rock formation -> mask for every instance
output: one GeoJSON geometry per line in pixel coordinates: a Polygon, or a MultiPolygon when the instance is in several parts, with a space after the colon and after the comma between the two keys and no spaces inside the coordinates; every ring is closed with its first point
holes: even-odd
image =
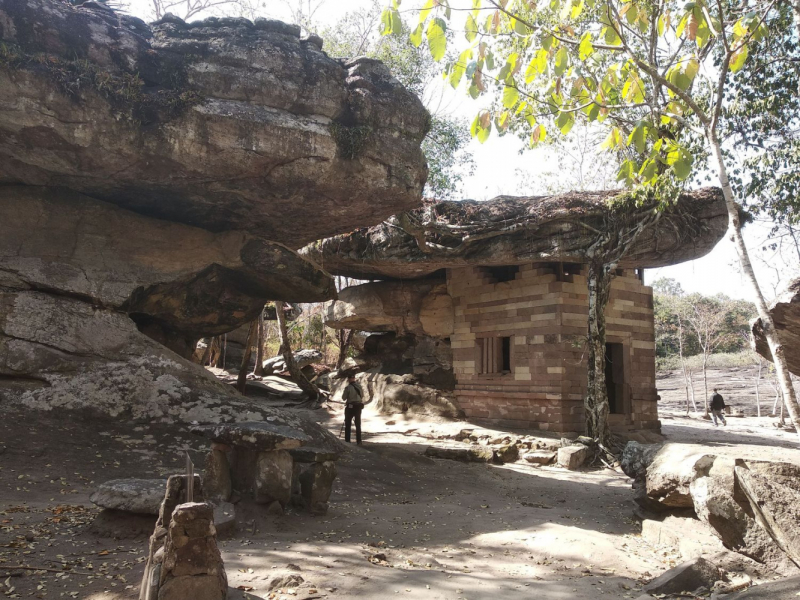
{"type": "MultiPolygon", "coordinates": [[[[430,119],[417,98],[401,86],[381,63],[364,59],[336,61],[321,51],[319,37],[300,38],[298,27],[274,21],[214,18],[188,24],[170,15],[152,27],[93,2],[79,8],[61,0],[0,0],[0,395],[36,408],[88,408],[114,417],[210,422],[277,418],[280,424],[301,425],[240,398],[189,361],[197,339],[234,330],[253,319],[268,300],[307,302],[332,298],[336,293],[329,274],[294,251],[300,246],[417,205],[427,173],[420,147],[430,119]]],[[[319,426],[312,433],[325,442],[319,426]]]]}
{"type": "MultiPolygon", "coordinates": [[[[794,279],[787,288],[772,304],[769,309],[777,330],[779,338],[784,348],[785,357],[790,371],[796,375],[800,375],[800,279],[794,279]]],[[[759,318],[752,322],[752,333],[756,352],[768,360],[772,361],[772,355],[764,335],[762,322],[759,318]]]]}
{"type": "MultiPolygon", "coordinates": [[[[441,269],[477,265],[511,265],[534,261],[585,262],[587,250],[595,240],[597,231],[610,227],[608,220],[613,211],[606,202],[618,195],[619,191],[575,192],[554,196],[532,197],[499,197],[489,201],[448,201],[428,203],[421,208],[397,215],[378,225],[327,239],[302,249],[300,253],[313,259],[331,273],[362,279],[412,279],[428,276],[441,269]]],[[[661,267],[700,257],[709,252],[727,230],[727,218],[721,192],[714,187],[683,193],[676,203],[668,207],[657,224],[643,233],[620,263],[622,267],[661,267]]]]}
{"type": "Polygon", "coordinates": [[[699,520],[708,525],[725,547],[745,555],[781,573],[794,574],[800,566],[800,530],[797,525],[798,521],[797,507],[800,503],[800,467],[793,464],[736,458],[706,454],[707,448],[683,444],[644,445],[630,441],[625,448],[621,465],[627,475],[634,479],[635,501],[646,510],[665,511],[690,509],[699,520]]]}

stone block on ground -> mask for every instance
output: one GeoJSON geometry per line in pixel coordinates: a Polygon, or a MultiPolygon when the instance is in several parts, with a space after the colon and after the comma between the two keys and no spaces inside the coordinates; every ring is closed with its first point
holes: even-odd
{"type": "Polygon", "coordinates": [[[549,451],[532,451],[523,455],[523,459],[530,463],[542,465],[547,465],[553,463],[556,459],[557,453],[549,451]]]}
{"type": "MultiPolygon", "coordinates": [[[[301,349],[293,352],[293,357],[297,367],[301,369],[314,363],[322,360],[322,353],[315,349],[301,349]]],[[[286,364],[283,356],[281,355],[263,361],[263,370],[265,375],[281,372],[287,370],[286,364]]]]}
{"type": "Polygon", "coordinates": [[[590,450],[585,446],[579,444],[574,446],[566,446],[558,449],[557,458],[557,462],[558,466],[570,470],[578,470],[585,462],[589,458],[590,450]]]}
{"type": "Polygon", "coordinates": [[[190,428],[192,433],[209,438],[215,442],[227,444],[236,447],[242,447],[259,451],[286,450],[300,447],[311,440],[305,433],[289,426],[273,424],[267,421],[204,425],[197,425],[190,428]]]}
{"type": "Polygon", "coordinates": [[[632,479],[644,479],[647,469],[657,453],[661,449],[661,444],[650,444],[640,443],[636,441],[631,441],[626,444],[623,450],[620,466],[625,474],[632,479]]]}
{"type": "Polygon", "coordinates": [[[166,479],[143,479],[131,478],[129,479],[119,479],[108,481],[100,485],[90,498],[91,502],[102,508],[147,515],[158,515],[161,502],[164,498],[166,479]]]}
{"type": "Polygon", "coordinates": [[[462,447],[457,448],[436,446],[431,446],[426,449],[425,455],[434,458],[453,460],[464,462],[482,462],[487,463],[493,460],[494,453],[491,448],[477,445],[464,448],[462,447]]]}
{"type": "Polygon", "coordinates": [[[683,592],[692,592],[702,587],[710,589],[716,581],[721,578],[719,570],[715,565],[703,558],[699,557],[681,564],[669,570],[643,587],[643,591],[652,594],[677,594],[683,592]]]}
{"type": "Polygon", "coordinates": [[[683,560],[690,560],[701,556],[723,551],[724,548],[708,525],[694,518],[669,515],[662,520],[646,519],[642,522],[642,538],[655,547],[670,547],[678,550],[683,560]]]}
{"type": "Polygon", "coordinates": [[[313,514],[326,514],[328,506],[328,502],[337,473],[335,463],[331,461],[320,463],[315,462],[301,471],[298,478],[300,486],[300,491],[305,507],[313,514]]]}
{"type": "Polygon", "coordinates": [[[256,502],[260,504],[271,504],[277,501],[285,508],[291,501],[293,465],[293,459],[287,451],[278,450],[269,452],[260,452],[257,458],[253,492],[256,502]]]}

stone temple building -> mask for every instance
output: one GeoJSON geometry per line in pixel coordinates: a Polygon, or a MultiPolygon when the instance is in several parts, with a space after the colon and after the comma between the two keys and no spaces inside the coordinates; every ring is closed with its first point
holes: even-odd
{"type": "MultiPolygon", "coordinates": [[[[607,200],[613,193],[584,193],[541,198],[500,198],[486,202],[439,202],[395,217],[377,226],[330,239],[302,251],[330,272],[370,282],[347,287],[327,308],[328,326],[381,333],[367,337],[362,356],[367,371],[360,376],[383,410],[441,411],[464,415],[469,421],[568,434],[584,431],[584,403],[587,387],[587,322],[588,316],[587,255],[599,232],[609,225],[607,200]]],[[[644,268],[667,266],[704,255],[721,239],[726,227],[725,210],[719,190],[707,189],[685,194],[649,229],[644,232],[614,267],[610,296],[606,309],[606,379],[613,430],[659,429],[655,375],[655,343],[652,289],[644,284],[644,268]]]]}

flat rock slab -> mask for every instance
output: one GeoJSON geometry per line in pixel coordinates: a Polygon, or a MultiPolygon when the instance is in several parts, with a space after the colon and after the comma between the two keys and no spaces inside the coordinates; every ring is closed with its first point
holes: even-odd
{"type": "Polygon", "coordinates": [[[332,452],[322,448],[310,447],[300,447],[289,451],[290,454],[295,462],[306,463],[336,461],[342,453],[332,452]]]}
{"type": "Polygon", "coordinates": [[[796,600],[800,591],[800,576],[796,576],[781,580],[751,587],[748,590],[726,597],[731,600],[796,600]]]}
{"type": "Polygon", "coordinates": [[[141,479],[129,478],[108,481],[100,485],[90,498],[91,502],[102,508],[117,510],[139,514],[158,515],[160,505],[165,495],[166,479],[141,479]]]}
{"type": "Polygon", "coordinates": [[[544,451],[532,451],[534,452],[529,452],[523,455],[523,459],[532,464],[548,465],[555,461],[556,457],[556,452],[544,451]]]}
{"type": "Polygon", "coordinates": [[[192,426],[190,432],[208,438],[215,442],[261,451],[286,450],[297,448],[312,440],[309,436],[298,430],[288,426],[266,422],[245,422],[241,423],[192,426]]]}
{"type": "Polygon", "coordinates": [[[494,453],[490,447],[476,445],[465,448],[455,448],[431,446],[425,451],[425,455],[430,457],[453,460],[464,462],[492,462],[494,453]]]}
{"type": "Polygon", "coordinates": [[[669,570],[643,587],[643,591],[652,594],[677,594],[683,592],[692,592],[702,587],[711,588],[720,577],[719,569],[713,564],[701,557],[685,562],[669,570]]]}

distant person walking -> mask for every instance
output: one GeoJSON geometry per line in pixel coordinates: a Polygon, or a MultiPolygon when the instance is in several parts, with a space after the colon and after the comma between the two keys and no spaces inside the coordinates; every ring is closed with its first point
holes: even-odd
{"type": "Polygon", "coordinates": [[[727,425],[726,421],[723,415],[723,411],[726,406],[722,395],[718,393],[717,388],[714,388],[711,398],[710,407],[714,424],[714,426],[718,426],[717,419],[721,420],[723,426],[727,425]]]}
{"type": "Polygon", "coordinates": [[[356,381],[355,374],[350,374],[347,379],[348,383],[343,393],[342,397],[345,403],[345,441],[349,443],[351,440],[351,427],[354,420],[355,422],[357,444],[362,446],[361,415],[364,405],[362,389],[356,381]]]}

